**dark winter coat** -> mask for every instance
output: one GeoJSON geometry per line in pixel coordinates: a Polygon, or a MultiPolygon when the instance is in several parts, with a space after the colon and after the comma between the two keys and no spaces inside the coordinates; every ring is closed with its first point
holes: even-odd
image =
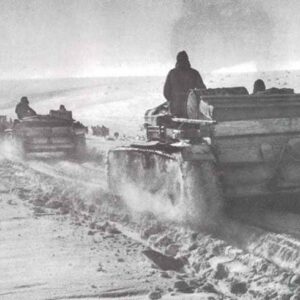
{"type": "Polygon", "coordinates": [[[190,89],[197,88],[201,89],[205,89],[206,87],[202,80],[201,76],[197,70],[191,68],[188,60],[183,62],[177,61],[176,67],[168,73],[164,87],[164,96],[168,101],[170,105],[170,111],[172,115],[179,117],[187,117],[186,106],[188,93],[190,89]]]}
{"type": "Polygon", "coordinates": [[[17,104],[15,111],[18,117],[18,119],[23,119],[25,117],[32,116],[36,115],[36,112],[31,108],[30,108],[28,104],[20,102],[20,103],[17,104]]]}

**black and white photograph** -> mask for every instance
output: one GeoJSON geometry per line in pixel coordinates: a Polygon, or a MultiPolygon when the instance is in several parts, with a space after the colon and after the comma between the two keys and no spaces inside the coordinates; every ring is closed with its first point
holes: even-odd
{"type": "Polygon", "coordinates": [[[149,300],[300,300],[300,17],[300,1],[296,0],[0,0],[0,300],[91,300],[96,299],[149,300]]]}

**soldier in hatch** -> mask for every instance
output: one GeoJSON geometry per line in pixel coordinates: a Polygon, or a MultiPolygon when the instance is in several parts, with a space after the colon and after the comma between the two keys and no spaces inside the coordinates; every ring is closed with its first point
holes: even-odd
{"type": "Polygon", "coordinates": [[[257,79],[254,83],[253,90],[253,94],[256,94],[261,93],[266,91],[266,87],[264,81],[261,79],[257,79]]]}
{"type": "Polygon", "coordinates": [[[170,107],[170,111],[172,115],[185,118],[187,117],[187,100],[188,94],[190,89],[198,88],[199,89],[206,89],[206,87],[199,72],[191,67],[187,53],[184,51],[182,51],[177,54],[177,60],[175,68],[168,73],[164,87],[164,97],[168,100],[170,107]]]}
{"type": "Polygon", "coordinates": [[[15,111],[19,120],[23,119],[24,117],[35,116],[36,114],[36,112],[29,106],[29,102],[27,98],[28,97],[22,97],[20,101],[17,105],[15,111]]]}

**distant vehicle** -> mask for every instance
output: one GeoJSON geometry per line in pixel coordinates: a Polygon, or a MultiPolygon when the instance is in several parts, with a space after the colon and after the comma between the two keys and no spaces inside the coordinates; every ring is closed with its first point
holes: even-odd
{"type": "Polygon", "coordinates": [[[16,120],[12,130],[12,134],[21,144],[23,149],[26,154],[33,153],[41,153],[48,152],[53,153],[62,152],[71,157],[83,154],[85,149],[85,139],[86,127],[80,123],[73,120],[71,111],[51,110],[48,115],[38,115],[24,118],[21,120],[16,120]]]}
{"type": "Polygon", "coordinates": [[[92,128],[92,133],[94,136],[98,136],[105,137],[109,136],[110,133],[109,128],[108,128],[103,125],[102,126],[96,125],[98,126],[94,126],[90,127],[92,128]]]}
{"type": "Polygon", "coordinates": [[[6,130],[10,128],[11,128],[13,123],[11,119],[8,122],[7,117],[6,115],[0,115],[0,134],[6,133],[5,132],[6,130]]]}

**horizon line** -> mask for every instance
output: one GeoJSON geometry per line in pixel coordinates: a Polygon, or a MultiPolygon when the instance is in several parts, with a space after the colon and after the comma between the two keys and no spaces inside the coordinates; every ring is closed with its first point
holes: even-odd
{"type": "MultiPolygon", "coordinates": [[[[75,79],[86,79],[115,78],[138,77],[164,77],[167,75],[165,74],[126,74],[114,75],[108,74],[110,75],[84,76],[59,76],[55,77],[51,76],[47,77],[35,77],[37,76],[29,77],[0,77],[0,80],[8,80],[6,81],[13,80],[52,80],[75,79]]],[[[238,71],[222,70],[215,70],[208,72],[201,72],[201,74],[210,75],[232,74],[234,75],[243,74],[250,73],[248,74],[255,73],[261,73],[284,72],[288,72],[286,71],[295,72],[300,71],[300,67],[299,69],[291,69],[288,68],[284,69],[261,70],[238,71]]]]}

